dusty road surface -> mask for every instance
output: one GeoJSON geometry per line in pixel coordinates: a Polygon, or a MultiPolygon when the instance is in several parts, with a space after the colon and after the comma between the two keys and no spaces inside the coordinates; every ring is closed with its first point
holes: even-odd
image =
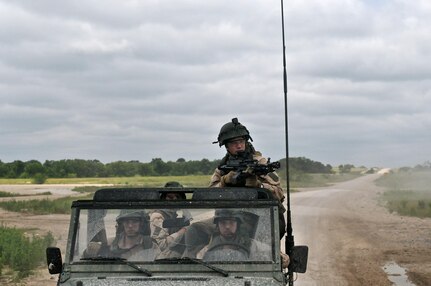
{"type": "MultiPolygon", "coordinates": [[[[395,262],[408,271],[408,276],[415,286],[431,285],[431,219],[408,218],[388,213],[376,200],[383,190],[376,187],[373,182],[379,175],[366,176],[325,188],[301,190],[301,192],[292,194],[291,200],[295,245],[309,245],[309,260],[307,273],[298,275],[295,285],[393,285],[382,267],[389,262],[395,262]]],[[[58,241],[58,245],[64,252],[69,220],[68,215],[56,215],[36,216],[7,212],[0,208],[0,222],[10,226],[34,229],[38,233],[52,232],[58,241]]],[[[56,286],[57,275],[51,277],[45,267],[37,271],[35,275],[25,281],[23,285],[38,286],[56,286]]],[[[39,184],[32,187],[26,186],[21,190],[20,187],[6,188],[0,184],[0,190],[4,191],[31,194],[35,195],[47,190],[42,190],[39,184]]],[[[54,195],[49,197],[53,197],[70,195],[72,186],[49,186],[54,195]]],[[[1,285],[15,285],[2,282],[1,285]]]]}
{"type": "Polygon", "coordinates": [[[408,279],[414,284],[395,284],[399,285],[415,285],[420,286],[431,285],[431,219],[423,219],[408,217],[401,217],[395,214],[391,214],[378,203],[378,195],[384,191],[375,186],[373,182],[379,175],[375,174],[361,177],[351,181],[337,184],[331,187],[303,191],[293,194],[291,200],[293,223],[293,232],[296,245],[309,245],[309,257],[307,273],[299,274],[295,285],[395,285],[389,279],[383,268],[388,262],[394,262],[407,271],[408,279]]]}

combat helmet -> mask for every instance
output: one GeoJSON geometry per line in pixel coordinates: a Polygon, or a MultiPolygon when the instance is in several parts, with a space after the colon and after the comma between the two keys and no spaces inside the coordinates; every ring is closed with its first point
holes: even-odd
{"type": "Polygon", "coordinates": [[[175,181],[171,181],[167,182],[164,186],[166,188],[183,188],[183,184],[182,186],[179,182],[175,181]]]}
{"type": "Polygon", "coordinates": [[[116,219],[117,223],[125,219],[133,218],[137,218],[141,220],[143,220],[144,219],[146,215],[144,211],[133,209],[124,209],[122,210],[121,210],[119,215],[118,215],[116,219]]]}
{"type": "Polygon", "coordinates": [[[241,223],[243,220],[242,214],[241,212],[237,210],[227,209],[218,209],[214,211],[216,212],[215,213],[213,221],[214,224],[217,224],[220,219],[225,219],[232,218],[236,219],[237,223],[241,223]]]}
{"type": "MultiPolygon", "coordinates": [[[[174,193],[178,195],[180,199],[185,200],[186,198],[186,196],[184,192],[162,192],[160,196],[161,199],[164,200],[166,199],[168,193],[174,193]]],[[[168,181],[164,186],[164,188],[183,188],[183,185],[176,181],[168,181]]]]}
{"type": "Polygon", "coordinates": [[[141,223],[140,226],[139,233],[146,235],[150,235],[150,229],[148,221],[148,215],[145,211],[141,210],[133,209],[124,209],[120,211],[120,213],[116,218],[117,225],[116,228],[116,235],[119,235],[124,229],[123,224],[122,226],[122,221],[130,218],[134,218],[139,219],[141,223]]]}
{"type": "Polygon", "coordinates": [[[237,118],[233,118],[231,121],[223,125],[220,131],[218,136],[217,141],[213,142],[213,144],[218,143],[220,147],[225,144],[230,140],[234,138],[240,137],[244,137],[247,141],[249,138],[252,142],[253,141],[247,128],[239,122],[237,118]]]}

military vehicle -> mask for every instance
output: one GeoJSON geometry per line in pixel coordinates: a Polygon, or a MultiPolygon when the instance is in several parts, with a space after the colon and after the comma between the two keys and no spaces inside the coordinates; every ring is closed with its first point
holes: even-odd
{"type": "Polygon", "coordinates": [[[112,188],[97,190],[92,200],[78,200],[73,202],[66,251],[63,256],[59,248],[51,247],[47,248],[47,257],[48,269],[51,274],[59,274],[58,285],[66,286],[97,285],[183,285],[187,284],[202,285],[286,285],[293,272],[305,272],[307,256],[306,249],[296,245],[291,253],[289,270],[283,269],[280,254],[280,240],[278,220],[279,201],[267,189],[241,188],[112,188]],[[182,234],[173,239],[162,252],[159,247],[154,248],[153,239],[149,236],[154,230],[154,221],[150,220],[152,212],[160,210],[176,213],[176,217],[164,220],[159,226],[162,231],[170,228],[185,229],[182,234]],[[125,227],[121,224],[127,219],[139,225],[140,247],[132,247],[133,253],[127,254],[114,245],[124,238],[125,227]],[[217,224],[221,219],[228,217],[235,219],[237,224],[236,234],[240,239],[233,242],[215,238],[220,234],[217,224]],[[187,199],[169,200],[162,199],[165,192],[177,192],[187,199]]]}
{"type": "MultiPolygon", "coordinates": [[[[294,273],[305,273],[308,259],[308,246],[295,246],[292,227],[290,203],[289,160],[286,160],[286,180],[287,184],[286,209],[286,232],[284,247],[290,258],[290,264],[286,270],[282,266],[279,218],[280,203],[269,190],[262,188],[115,188],[97,190],[92,200],[80,200],[73,202],[66,253],[63,257],[59,248],[53,247],[47,248],[47,260],[49,272],[53,274],[59,274],[58,285],[66,286],[99,285],[217,285],[294,285],[294,273]],[[166,200],[166,193],[175,191],[179,194],[179,200],[166,200]],[[152,216],[158,212],[165,214],[176,214],[160,221],[161,216],[152,216]],[[130,241],[140,241],[131,245],[130,241]]],[[[283,72],[286,150],[286,158],[289,158],[288,142],[287,77],[285,48],[283,0],[281,0],[283,59],[283,72]]],[[[279,167],[278,164],[264,167],[279,167]]]]}

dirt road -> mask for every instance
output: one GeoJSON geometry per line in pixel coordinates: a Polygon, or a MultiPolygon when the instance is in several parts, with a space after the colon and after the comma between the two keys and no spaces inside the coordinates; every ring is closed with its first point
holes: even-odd
{"type": "Polygon", "coordinates": [[[362,177],[330,187],[303,191],[292,194],[292,203],[293,229],[296,245],[309,245],[309,257],[307,273],[298,275],[298,279],[295,285],[393,285],[382,267],[387,263],[393,261],[407,270],[408,277],[416,286],[431,285],[431,219],[423,219],[407,217],[401,217],[395,214],[391,214],[377,202],[378,196],[383,190],[375,186],[373,182],[379,175],[375,174],[362,177]]]}
{"type": "MultiPolygon", "coordinates": [[[[307,273],[299,274],[295,285],[392,285],[382,267],[392,260],[407,270],[410,280],[417,286],[431,285],[431,219],[423,219],[404,217],[389,213],[377,202],[378,194],[384,191],[376,187],[373,182],[379,175],[366,176],[347,182],[337,184],[331,187],[307,190],[292,194],[291,200],[295,245],[309,245],[309,259],[307,273]]],[[[68,227],[68,216],[64,215],[32,216],[7,212],[0,208],[0,223],[21,228],[39,228],[35,231],[42,233],[51,231],[58,240],[58,246],[64,251],[68,227]]],[[[55,286],[57,276],[50,276],[45,268],[41,268],[35,275],[26,281],[24,285],[37,286],[55,286]]],[[[73,186],[50,187],[55,196],[70,195],[70,190],[73,186]]],[[[2,185],[0,190],[12,192],[40,193],[42,189],[32,190],[27,187],[20,191],[18,186],[13,190],[7,189],[2,185]]],[[[33,187],[41,188],[40,184],[33,187]]]]}

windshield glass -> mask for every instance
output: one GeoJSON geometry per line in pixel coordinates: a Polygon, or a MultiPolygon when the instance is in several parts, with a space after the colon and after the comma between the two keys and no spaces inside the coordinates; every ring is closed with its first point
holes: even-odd
{"type": "Polygon", "coordinates": [[[91,260],[92,258],[107,259],[120,258],[135,262],[160,262],[173,259],[186,258],[200,259],[211,262],[273,262],[273,219],[270,208],[224,208],[218,209],[84,209],[80,210],[78,227],[76,233],[72,258],[74,262],[91,260]]]}

